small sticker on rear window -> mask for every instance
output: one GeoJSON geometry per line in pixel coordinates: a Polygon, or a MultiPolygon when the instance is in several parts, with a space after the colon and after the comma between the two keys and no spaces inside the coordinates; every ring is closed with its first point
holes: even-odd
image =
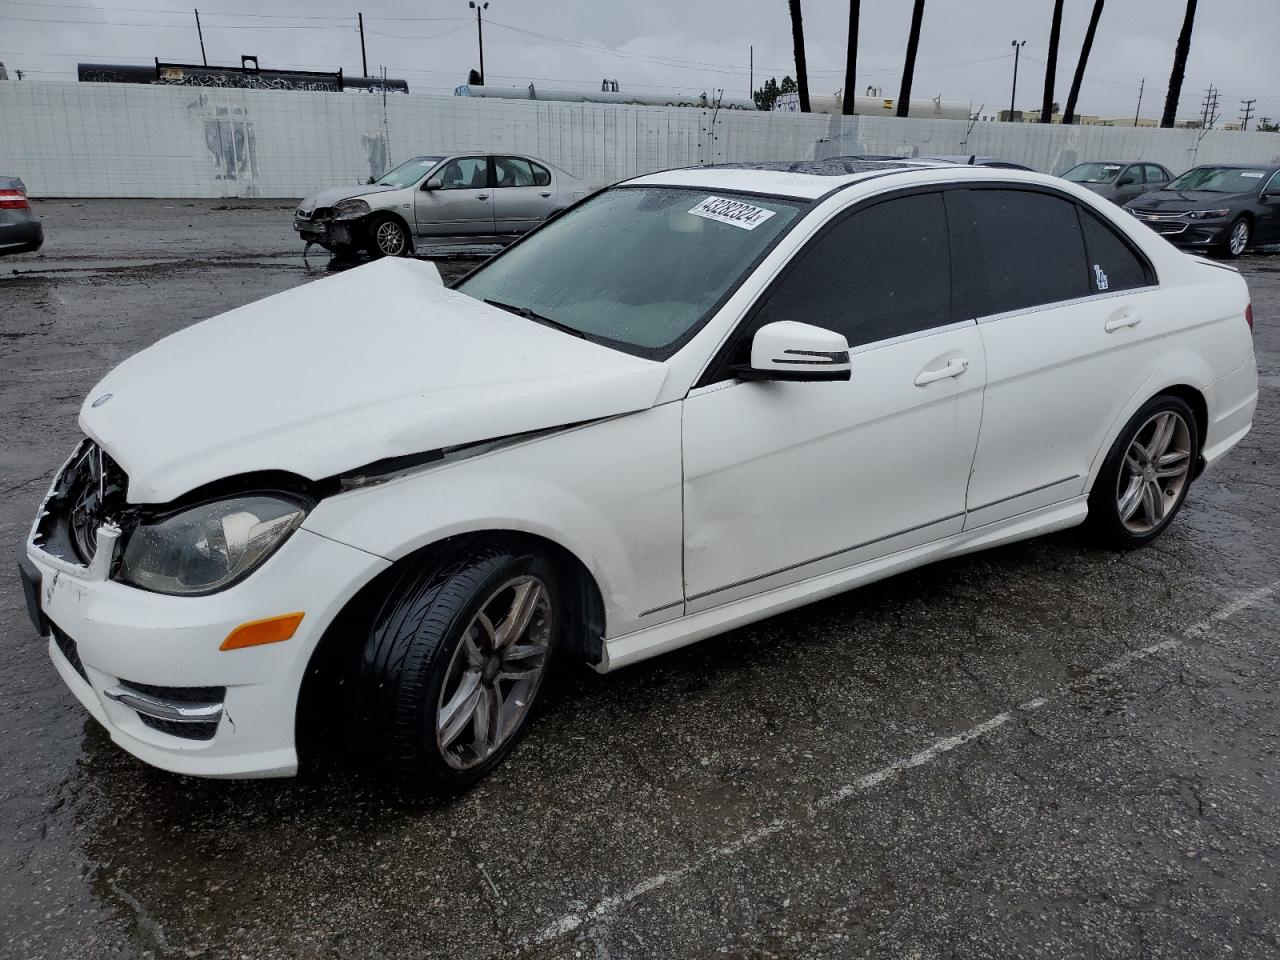
{"type": "Polygon", "coordinates": [[[724,198],[708,197],[688,211],[689,214],[724,223],[748,230],[752,230],[773,216],[776,212],[740,201],[724,198]]]}
{"type": "Polygon", "coordinates": [[[1242,171],[1240,175],[1243,178],[1260,179],[1264,176],[1264,172],[1260,171],[1242,171]]]}

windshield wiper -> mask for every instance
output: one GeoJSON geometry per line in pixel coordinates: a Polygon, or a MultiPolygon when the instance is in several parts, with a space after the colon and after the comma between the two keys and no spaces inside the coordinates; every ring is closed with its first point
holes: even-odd
{"type": "Polygon", "coordinates": [[[586,334],[576,328],[540,314],[527,307],[518,306],[492,299],[484,299],[485,303],[507,311],[517,316],[542,324],[583,339],[587,339],[586,334]]]}

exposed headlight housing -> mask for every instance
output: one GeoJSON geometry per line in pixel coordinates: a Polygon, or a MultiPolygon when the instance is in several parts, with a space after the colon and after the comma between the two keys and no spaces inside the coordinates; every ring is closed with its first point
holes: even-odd
{"type": "Polygon", "coordinates": [[[255,494],[202,504],[153,522],[143,522],[131,533],[121,561],[119,579],[146,590],[173,595],[197,595],[223,589],[245,577],[281,545],[306,517],[306,508],[296,500],[274,494],[255,494]]]}
{"type": "Polygon", "coordinates": [[[1213,210],[1204,210],[1188,211],[1185,215],[1190,219],[1201,220],[1222,218],[1228,215],[1230,211],[1228,208],[1213,210]]]}
{"type": "Polygon", "coordinates": [[[334,218],[340,220],[355,219],[368,214],[372,208],[367,202],[361,199],[348,199],[340,201],[333,206],[334,218]]]}

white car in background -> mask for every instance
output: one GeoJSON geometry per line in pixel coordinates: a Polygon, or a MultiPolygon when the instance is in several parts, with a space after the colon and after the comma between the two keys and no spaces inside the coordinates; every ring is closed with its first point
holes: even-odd
{"type": "Polygon", "coordinates": [[[57,475],[32,530],[23,563],[32,613],[62,678],[120,746],[157,767],[202,776],[289,776],[318,730],[346,736],[415,790],[457,790],[493,770],[524,730],[539,689],[556,660],[580,659],[605,672],[901,570],[1088,521],[1102,542],[1125,549],[1150,543],[1170,525],[1195,477],[1249,432],[1258,391],[1248,289],[1236,270],[1186,255],[1089,190],[1035,173],[913,162],[832,162],[677,170],[636,178],[592,197],[446,289],[432,263],[388,259],[289,291],[185,329],[124,362],[91,392],[79,416],[86,438],[57,475]],[[221,369],[231,389],[191,388],[221,369]]]}
{"type": "Polygon", "coordinates": [[[456,240],[478,243],[505,242],[530,230],[587,195],[587,185],[556,166],[531,156],[479,154],[421,156],[409,159],[370,185],[326,188],[300,201],[294,215],[294,229],[304,241],[316,243],[340,256],[362,248],[375,257],[409,255],[417,241],[456,240]]]}

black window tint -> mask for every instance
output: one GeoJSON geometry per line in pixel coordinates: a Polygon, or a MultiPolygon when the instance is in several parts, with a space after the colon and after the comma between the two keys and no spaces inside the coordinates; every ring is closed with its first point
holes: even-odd
{"type": "Polygon", "coordinates": [[[1148,285],[1153,281],[1143,260],[1109,227],[1087,210],[1080,209],[1080,220],[1085,238],[1089,261],[1090,281],[1093,292],[1106,292],[1132,289],[1148,285]]]}
{"type": "Polygon", "coordinates": [[[962,190],[948,205],[953,212],[957,259],[956,273],[963,317],[980,317],[1078,298],[1091,293],[1085,251],[1074,203],[1059,197],[1032,191],[995,189],[962,190]]]}
{"type": "Polygon", "coordinates": [[[854,213],[815,239],[799,254],[752,324],[753,330],[773,321],[792,320],[824,327],[844,334],[852,347],[950,323],[950,257],[942,195],[935,193],[895,198],[854,213]]]}

